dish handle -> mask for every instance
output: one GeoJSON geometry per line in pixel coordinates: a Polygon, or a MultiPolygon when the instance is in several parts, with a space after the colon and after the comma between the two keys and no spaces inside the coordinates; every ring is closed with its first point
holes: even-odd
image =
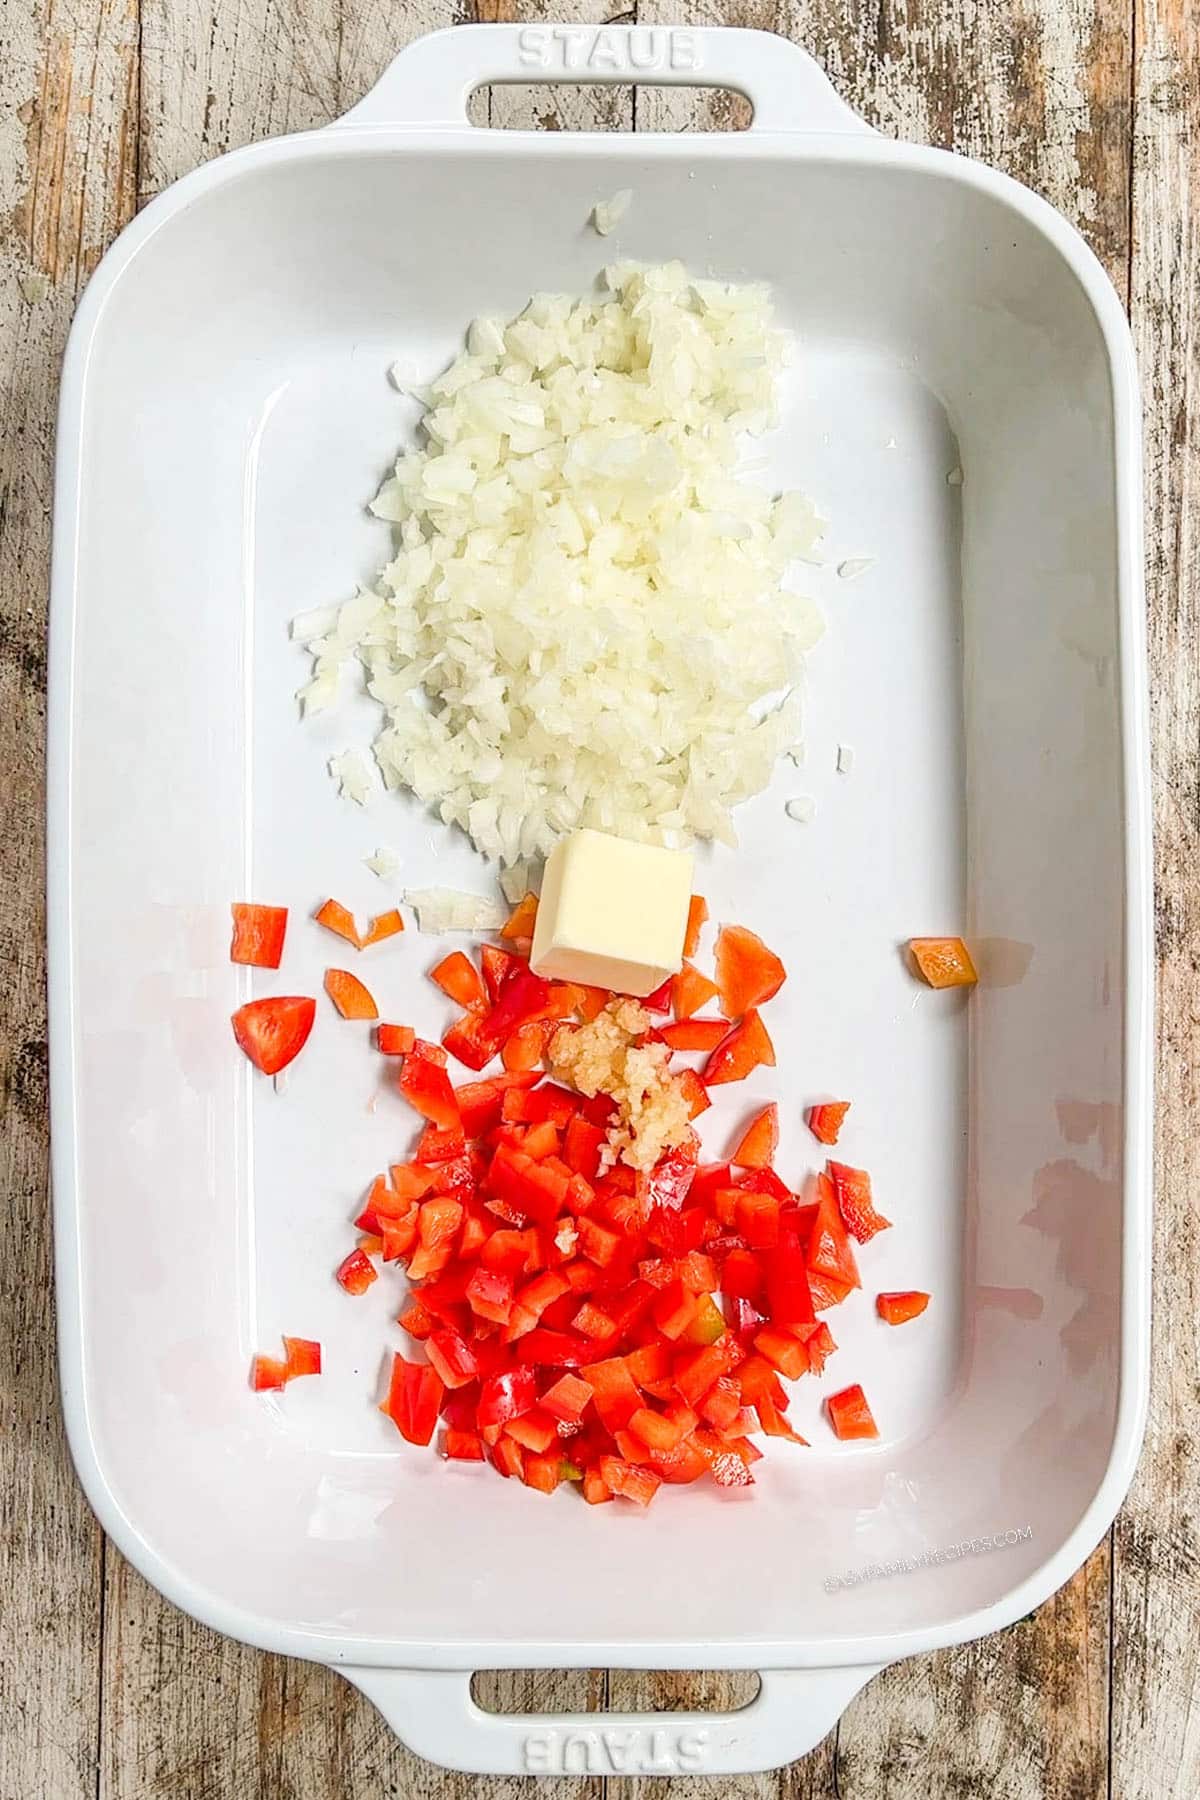
{"type": "Polygon", "coordinates": [[[790,1763],[813,1748],[833,1726],[852,1697],[881,1666],[764,1671],[756,1699],[732,1713],[681,1712],[502,1715],[481,1710],[471,1695],[471,1671],[438,1671],[339,1666],[339,1671],[368,1697],[409,1750],[444,1768],[477,1774],[728,1775],[771,1770],[790,1763]]]}
{"type": "Polygon", "coordinates": [[[733,27],[658,27],[630,25],[496,24],[447,28],[416,39],[396,56],[372,90],[333,126],[381,126],[460,127],[467,125],[467,103],[473,90],[484,84],[531,82],[587,84],[638,83],[732,88],[744,94],[755,110],[751,131],[864,132],[872,129],[840,98],[816,61],[796,44],[774,33],[733,27]]]}

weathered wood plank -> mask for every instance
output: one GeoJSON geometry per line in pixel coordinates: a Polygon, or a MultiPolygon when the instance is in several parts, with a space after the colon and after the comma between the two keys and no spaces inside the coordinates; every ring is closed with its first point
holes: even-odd
{"type": "Polygon", "coordinates": [[[48,1795],[68,1800],[94,1794],[98,1713],[102,1538],[69,1467],[56,1391],[47,1179],[47,1057],[43,954],[42,811],[46,608],[54,415],[62,347],[79,289],[107,242],[132,213],[136,162],[137,0],[11,0],[4,10],[0,59],[0,771],[0,856],[6,891],[0,935],[5,1004],[0,1022],[0,1188],[6,1200],[6,1226],[0,1258],[0,1506],[0,1796],[48,1795]]]}
{"type": "Polygon", "coordinates": [[[1200,22],[1187,0],[1138,0],[1135,98],[1132,317],[1144,391],[1150,643],[1160,986],[1155,1262],[1155,1362],[1146,1450],[1115,1532],[1112,1792],[1123,1800],[1184,1800],[1200,1788],[1200,1541],[1196,1513],[1200,1458],[1195,1422],[1200,1385],[1200,1236],[1196,1206],[1200,1167],[1195,1121],[1200,1094],[1200,1036],[1195,995],[1200,953],[1200,428],[1200,22]]]}

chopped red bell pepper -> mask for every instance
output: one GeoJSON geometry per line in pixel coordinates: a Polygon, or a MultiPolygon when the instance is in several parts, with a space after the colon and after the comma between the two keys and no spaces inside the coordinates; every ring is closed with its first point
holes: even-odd
{"type": "Polygon", "coordinates": [[[838,1348],[827,1325],[823,1320],[809,1334],[805,1340],[811,1372],[817,1375],[822,1374],[827,1358],[838,1348]]]}
{"type": "Polygon", "coordinates": [[[262,1355],[256,1355],[252,1360],[251,1381],[252,1390],[256,1392],[282,1390],[288,1378],[287,1366],[283,1360],[262,1355]]]}
{"type": "Polygon", "coordinates": [[[689,1109],[689,1118],[694,1119],[710,1107],[712,1103],[701,1077],[695,1070],[689,1068],[681,1071],[675,1076],[676,1083],[687,1101],[689,1109]]]}
{"type": "Polygon", "coordinates": [[[233,1032],[238,1045],[253,1064],[265,1075],[275,1075],[292,1062],[307,1042],[315,1019],[316,1003],[312,998],[297,996],[271,996],[246,1003],[232,1015],[233,1032]]]}
{"type": "Polygon", "coordinates": [[[730,1022],[724,1018],[702,1019],[687,1018],[660,1027],[659,1036],[672,1050],[683,1052],[712,1052],[730,1033],[730,1022]]]}
{"type": "Polygon", "coordinates": [[[514,1283],[512,1274],[502,1270],[488,1268],[480,1265],[473,1271],[465,1291],[465,1296],[472,1311],[479,1317],[500,1325],[508,1324],[513,1304],[514,1283]]]}
{"type": "Polygon", "coordinates": [[[516,1367],[490,1377],[482,1382],[476,1416],[480,1430],[493,1426],[502,1426],[528,1412],[538,1403],[537,1375],[532,1367],[516,1367]]]}
{"type": "Polygon", "coordinates": [[[459,950],[451,952],[430,971],[431,978],[447,996],[463,1007],[469,1009],[483,1009],[487,1004],[487,995],[481,976],[465,953],[459,950]]]}
{"type": "Polygon", "coordinates": [[[542,1396],[541,1404],[552,1416],[568,1424],[579,1422],[592,1399],[593,1390],[587,1382],[566,1372],[553,1383],[542,1396]]]}
{"type": "Polygon", "coordinates": [[[672,1007],[677,1021],[691,1018],[719,993],[716,984],[704,976],[689,963],[685,961],[680,972],[672,978],[671,989],[672,1007]]]}
{"type": "Polygon", "coordinates": [[[314,916],[316,922],[359,949],[362,942],[353,914],[339,902],[330,898],[319,908],[314,916]]]}
{"type": "Polygon", "coordinates": [[[395,1353],[393,1360],[388,1396],[385,1409],[406,1441],[416,1445],[428,1445],[433,1436],[445,1390],[441,1378],[433,1367],[408,1361],[399,1353],[395,1353]]]}
{"type": "Polygon", "coordinates": [[[444,1455],[449,1460],[475,1462],[484,1461],[484,1448],[481,1440],[475,1432],[460,1429],[448,1428],[445,1434],[444,1445],[444,1455]]]}
{"type": "Polygon", "coordinates": [[[848,1440],[878,1438],[879,1433],[861,1385],[855,1384],[827,1397],[826,1404],[832,1426],[839,1439],[848,1440]]]}
{"type": "Polygon", "coordinates": [[[398,910],[392,909],[371,919],[366,933],[362,936],[361,947],[366,948],[404,932],[403,918],[398,910]]]}
{"type": "Polygon", "coordinates": [[[486,944],[481,947],[480,956],[483,979],[490,1002],[494,1005],[507,981],[528,966],[523,960],[508,951],[486,944]]]}
{"type": "Polygon", "coordinates": [[[833,1186],[837,1207],[848,1232],[860,1243],[866,1243],[881,1230],[889,1228],[891,1222],[876,1211],[873,1202],[870,1176],[864,1171],[831,1161],[827,1165],[828,1174],[833,1186]]]}
{"type": "Polygon", "coordinates": [[[816,1104],[808,1110],[807,1121],[809,1128],[818,1141],[827,1146],[836,1144],[844,1119],[850,1108],[850,1102],[839,1101],[816,1104]]]}
{"type": "Polygon", "coordinates": [[[938,989],[977,984],[978,975],[969,951],[961,938],[916,938],[909,941],[909,949],[918,972],[930,986],[938,989]]]}
{"type": "Polygon", "coordinates": [[[470,1347],[457,1332],[448,1327],[431,1332],[425,1344],[430,1363],[436,1370],[446,1388],[453,1389],[463,1387],[478,1377],[479,1369],[475,1356],[470,1347]]]}
{"type": "Polygon", "coordinates": [[[709,910],[706,901],[701,895],[691,895],[683,948],[683,956],[688,959],[697,953],[702,928],[709,918],[709,910]]]}
{"type": "Polygon", "coordinates": [[[670,1012],[673,977],[668,977],[648,995],[641,999],[640,1004],[649,1012],[657,1014],[666,1014],[670,1012]]]}
{"type": "Polygon", "coordinates": [[[376,1020],[379,1016],[377,1005],[369,990],[357,977],[345,970],[331,968],[326,970],[324,981],[325,989],[343,1019],[358,1020],[376,1020]]]}
{"type": "Polygon", "coordinates": [[[505,925],[501,928],[500,935],[504,940],[527,946],[533,936],[538,908],[538,898],[530,892],[517,904],[505,925]]]}
{"type": "Polygon", "coordinates": [[[356,1248],[346,1256],[336,1271],[336,1278],[346,1291],[355,1295],[361,1295],[377,1278],[377,1271],[362,1251],[356,1248]]]}
{"type": "Polygon", "coordinates": [[[776,1369],[789,1379],[797,1379],[809,1369],[806,1345],[786,1331],[772,1326],[760,1330],[754,1338],[755,1349],[776,1369]]]}
{"type": "Polygon", "coordinates": [[[776,1060],[773,1045],[758,1013],[751,1009],[738,1025],[730,1031],[709,1057],[702,1074],[702,1079],[707,1086],[743,1079],[756,1067],[762,1064],[773,1067],[776,1060]]]}
{"type": "Polygon", "coordinates": [[[321,1344],[317,1341],[284,1336],[283,1340],[286,1356],[286,1372],[288,1380],[301,1376],[320,1375],[322,1366],[321,1344]]]}
{"type": "Polygon", "coordinates": [[[781,961],[754,932],[740,926],[724,926],[718,934],[715,952],[716,976],[723,1010],[729,1018],[738,1018],[759,1007],[776,994],[786,978],[786,972],[781,961]]]}
{"type": "Polygon", "coordinates": [[[465,1066],[479,1072],[492,1060],[497,1047],[485,1027],[486,1014],[478,1011],[464,1013],[443,1035],[444,1048],[465,1066]]]}
{"type": "Polygon", "coordinates": [[[642,1507],[648,1506],[661,1485],[661,1478],[648,1468],[635,1465],[613,1456],[601,1456],[599,1464],[600,1475],[611,1493],[630,1499],[642,1507]]]}
{"type": "Polygon", "coordinates": [[[819,1177],[818,1182],[819,1197],[817,1214],[810,1235],[807,1262],[809,1270],[850,1287],[859,1287],[861,1283],[852,1248],[835,1199],[832,1182],[826,1177],[819,1177]]]}
{"type": "Polygon", "coordinates": [[[436,1125],[446,1128],[461,1127],[461,1118],[455,1096],[446,1070],[427,1058],[414,1053],[405,1058],[398,1082],[400,1092],[416,1111],[436,1125]]]}
{"type": "Polygon", "coordinates": [[[930,1294],[921,1291],[910,1290],[895,1292],[882,1292],[877,1295],[876,1306],[879,1316],[887,1323],[894,1326],[907,1322],[923,1313],[929,1304],[930,1294]]]}
{"type": "Polygon", "coordinates": [[[376,1039],[379,1052],[386,1055],[403,1055],[412,1051],[415,1041],[415,1033],[412,1027],[382,1023],[377,1026],[376,1039]]]}
{"type": "Polygon", "coordinates": [[[232,903],[233,927],[230,956],[233,963],[278,970],[281,962],[288,918],[288,908],[246,903],[232,903]]]}
{"type": "Polygon", "coordinates": [[[505,1041],[501,1051],[503,1065],[506,1070],[523,1072],[535,1069],[542,1063],[550,1036],[557,1028],[556,1021],[543,1020],[529,1022],[521,1026],[505,1041]]]}
{"type": "Polygon", "coordinates": [[[777,1103],[772,1103],[755,1116],[745,1131],[731,1157],[732,1163],[743,1168],[763,1169],[770,1166],[778,1149],[779,1141],[779,1120],[777,1103]]]}

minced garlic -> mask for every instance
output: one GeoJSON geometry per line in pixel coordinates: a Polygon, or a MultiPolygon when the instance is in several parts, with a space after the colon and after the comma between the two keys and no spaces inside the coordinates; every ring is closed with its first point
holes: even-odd
{"type": "Polygon", "coordinates": [[[640,1042],[653,1023],[645,1009],[633,999],[614,999],[586,1025],[560,1027],[549,1044],[549,1062],[552,1074],[588,1098],[604,1092],[616,1102],[618,1111],[610,1126],[603,1159],[610,1165],[619,1157],[635,1169],[648,1170],[656,1164],[665,1150],[685,1140],[690,1128],[690,1106],[677,1078],[668,1069],[670,1050],[660,1042],[640,1042]]]}

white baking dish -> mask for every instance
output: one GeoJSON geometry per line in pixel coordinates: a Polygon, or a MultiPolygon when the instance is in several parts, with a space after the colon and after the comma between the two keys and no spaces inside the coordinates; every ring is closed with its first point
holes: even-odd
{"type": "MultiPolygon", "coordinates": [[[[1131,343],[1116,295],[1079,237],[1040,199],[980,165],[876,137],[842,106],[812,61],[786,42],[755,32],[482,27],[431,36],[402,53],[369,97],[333,129],[258,145],[203,168],[149,206],[106,258],[82,302],[66,361],[59,446],[52,631],[50,894],[54,1167],[63,1394],[72,1450],[90,1501],[123,1552],[176,1604],[237,1638],[342,1668],[419,1752],[465,1769],[755,1769],[807,1750],[879,1665],[1004,1626],[1047,1597],[1096,1545],[1126,1490],[1140,1441],[1147,1375],[1151,984],[1137,397],[1131,343]],[[285,621],[374,569],[388,536],[361,508],[414,415],[384,379],[394,357],[432,371],[479,310],[513,311],[538,287],[583,291],[613,252],[768,280],[800,345],[771,473],[814,494],[831,519],[833,558],[876,557],[854,583],[814,575],[832,627],[811,661],[810,762],[745,809],[743,848],[708,859],[703,881],[716,915],[745,917],[785,955],[792,977],[773,1009],[788,1166],[811,1161],[798,1120],[803,1096],[841,1090],[855,1099],[855,1147],[898,1227],[864,1253],[869,1288],[921,1285],[936,1295],[922,1326],[889,1334],[863,1302],[838,1314],[831,1377],[797,1391],[814,1448],[773,1447],[750,1502],[672,1490],[645,1517],[544,1498],[403,1446],[370,1402],[398,1297],[386,1281],[352,1304],[329,1279],[359,1187],[405,1140],[408,1118],[395,1095],[367,1096],[365,1049],[325,1022],[279,1096],[233,1052],[226,1019],[251,985],[227,960],[229,899],[283,900],[296,908],[285,970],[264,987],[315,992],[328,949],[302,915],[331,889],[366,912],[383,894],[360,860],[380,842],[400,847],[407,884],[484,885],[473,854],[422,815],[382,796],[359,814],[336,797],[322,765],[367,719],[300,728],[291,696],[304,672],[285,621]],[[735,85],[756,104],[744,136],[628,137],[484,133],[466,125],[465,95],[482,80],[630,78],[735,85]],[[469,1700],[473,1667],[574,1664],[767,1670],[759,1700],[730,1719],[496,1719],[469,1700]],[[979,947],[983,984],[969,1002],[913,988],[895,954],[903,938],[964,925],[979,947]],[[248,1392],[247,1359],[284,1329],[324,1339],[328,1373],[274,1401],[248,1392]],[[868,1450],[835,1445],[817,1417],[822,1393],[861,1377],[885,1434],[868,1450]],[[602,244],[585,225],[592,203],[625,186],[635,198],[618,236],[602,244]],[[792,825],[781,803],[799,791],[818,799],[812,825],[792,825]],[[857,752],[852,776],[833,770],[839,741],[857,752]]],[[[412,933],[376,977],[386,1013],[438,1029],[430,943],[412,933]]]]}

